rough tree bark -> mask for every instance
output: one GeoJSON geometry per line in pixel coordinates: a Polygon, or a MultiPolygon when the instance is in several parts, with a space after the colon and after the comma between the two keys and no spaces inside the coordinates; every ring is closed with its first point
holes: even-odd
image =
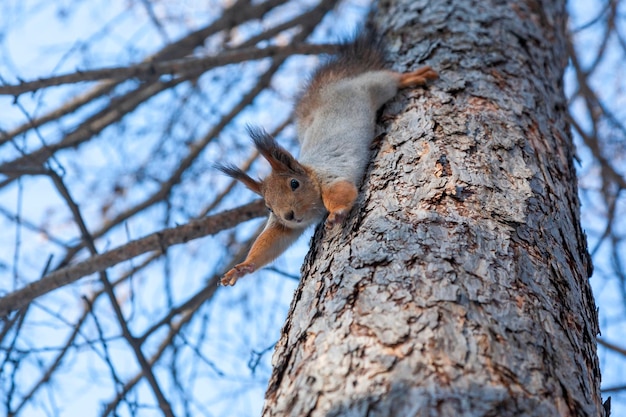
{"type": "Polygon", "coordinates": [[[266,396],[265,416],[603,416],[599,389],[600,377],[596,352],[597,316],[588,281],[591,267],[580,222],[572,144],[561,77],[566,63],[564,1],[428,0],[380,0],[374,21],[386,38],[395,70],[406,70],[428,63],[440,72],[441,79],[428,89],[401,93],[384,111],[385,130],[356,208],[341,232],[318,231],[272,362],[275,367],[266,396]]]}

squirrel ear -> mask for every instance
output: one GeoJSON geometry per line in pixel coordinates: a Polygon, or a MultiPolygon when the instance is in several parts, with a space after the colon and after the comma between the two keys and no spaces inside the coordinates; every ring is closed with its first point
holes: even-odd
{"type": "Polygon", "coordinates": [[[225,174],[241,182],[248,188],[255,193],[262,196],[262,183],[252,178],[243,171],[237,167],[233,165],[228,165],[216,164],[215,168],[221,171],[225,174]]]}
{"type": "Polygon", "coordinates": [[[286,150],[279,145],[271,135],[267,133],[264,129],[256,127],[248,126],[247,129],[256,147],[264,158],[269,162],[273,170],[280,172],[287,172],[304,174],[305,172],[300,163],[286,150]]]}

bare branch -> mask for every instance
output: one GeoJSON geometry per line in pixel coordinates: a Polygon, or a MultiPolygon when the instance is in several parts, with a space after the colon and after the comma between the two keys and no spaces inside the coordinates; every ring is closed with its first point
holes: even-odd
{"type": "Polygon", "coordinates": [[[15,84],[0,85],[0,95],[18,95],[43,88],[71,83],[94,81],[105,79],[126,80],[135,78],[141,80],[150,80],[163,75],[172,74],[199,74],[216,67],[248,61],[270,58],[283,58],[294,55],[299,55],[330,53],[336,52],[336,44],[293,44],[285,46],[269,46],[265,48],[248,48],[225,52],[218,55],[199,58],[186,58],[162,62],[147,62],[131,66],[116,67],[94,70],[82,71],[15,84]]]}
{"type": "Polygon", "coordinates": [[[617,386],[605,388],[601,389],[602,393],[610,393],[622,391],[626,391],[626,385],[620,385],[618,386],[617,386]]]}
{"type": "Polygon", "coordinates": [[[158,251],[165,252],[168,247],[219,232],[232,227],[241,222],[266,215],[266,208],[260,199],[241,207],[200,220],[196,220],[184,225],[160,231],[74,265],[53,272],[21,289],[0,298],[0,317],[6,316],[11,311],[29,304],[33,299],[77,280],[92,273],[100,271],[124,261],[150,251],[158,251]]]}
{"type": "Polygon", "coordinates": [[[624,356],[626,356],[626,348],[622,347],[619,346],[613,343],[611,343],[602,338],[598,338],[598,344],[612,351],[620,354],[624,356]]]}
{"type": "Polygon", "coordinates": [[[59,142],[55,144],[49,144],[33,152],[11,161],[6,162],[0,165],[0,172],[6,175],[10,178],[2,182],[0,186],[4,186],[22,174],[24,167],[37,169],[51,156],[57,151],[81,144],[100,132],[108,126],[120,120],[127,114],[131,112],[151,97],[188,79],[189,78],[182,77],[177,79],[165,82],[157,82],[141,86],[118,99],[112,100],[110,104],[80,124],[75,130],[68,134],[59,142]]]}
{"type": "MultiPolygon", "coordinates": [[[[275,7],[286,2],[288,0],[276,0],[268,1],[250,7],[250,0],[239,0],[229,8],[227,8],[219,19],[201,28],[166,46],[160,51],[147,58],[144,62],[156,62],[182,58],[192,52],[194,48],[201,45],[206,38],[221,31],[230,29],[250,19],[259,18],[275,7]]],[[[0,136],[0,145],[12,139],[20,134],[71,113],[75,111],[82,106],[108,93],[120,83],[116,81],[104,81],[86,93],[61,106],[57,109],[45,115],[28,122],[0,136]]]]}

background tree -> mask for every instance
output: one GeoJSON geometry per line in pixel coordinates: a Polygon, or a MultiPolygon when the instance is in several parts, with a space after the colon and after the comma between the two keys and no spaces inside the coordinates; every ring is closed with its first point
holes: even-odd
{"type": "MultiPolygon", "coordinates": [[[[219,275],[242,257],[264,219],[242,223],[265,213],[249,194],[211,169],[212,162],[226,158],[261,175],[267,167],[257,162],[244,129],[246,123],[258,124],[274,132],[285,146],[293,148],[292,105],[298,86],[318,58],[298,56],[333,50],[328,43],[363,19],[371,6],[365,1],[189,1],[67,1],[7,1],[1,3],[0,126],[0,317],[0,387],[2,405],[9,415],[258,415],[271,370],[270,358],[295,287],[306,239],[273,266],[224,291],[214,286],[219,275]]],[[[568,41],[547,39],[547,44],[567,45],[572,63],[565,78],[572,122],[582,164],[580,175],[583,220],[595,264],[594,287],[599,300],[603,336],[600,354],[605,389],[613,394],[614,413],[619,414],[624,386],[622,334],[626,290],[623,267],[623,170],[624,118],[622,102],[624,49],[622,2],[571,2],[568,41]]],[[[468,79],[482,80],[487,65],[508,89],[509,74],[497,74],[506,65],[484,50],[494,39],[482,38],[484,22],[460,19],[477,38],[435,35],[450,15],[443,14],[427,27],[413,28],[425,38],[410,48],[398,34],[414,36],[404,25],[411,13],[394,8],[391,22],[380,22],[394,40],[389,44],[397,69],[414,65],[413,58],[428,61],[441,57],[448,38],[458,39],[449,52],[459,60],[438,62],[446,77],[426,95],[406,93],[385,111],[388,133],[378,145],[376,162],[368,178],[374,184],[399,170],[390,168],[395,154],[411,144],[399,121],[414,120],[410,113],[468,103],[467,92],[488,91],[487,86],[468,85],[468,79]],[[489,61],[472,63],[472,51],[489,61]],[[446,94],[455,94],[455,102],[442,102],[446,94]]],[[[441,137],[443,126],[421,125],[446,113],[425,114],[416,127],[429,134],[416,142],[457,150],[435,161],[437,179],[446,186],[461,178],[453,158],[468,150],[441,137]]],[[[475,138],[484,124],[507,119],[497,111],[478,102],[471,117],[463,115],[446,135],[475,138]]],[[[537,36],[521,23],[511,39],[520,57],[531,57],[524,69],[535,68],[544,57],[531,54],[537,36]]],[[[427,208],[455,209],[485,196],[444,188],[446,194],[427,208]]],[[[543,28],[541,4],[512,8],[532,27],[543,28]]],[[[323,255],[346,234],[323,239],[315,265],[320,271],[326,268],[323,255]]],[[[478,145],[491,146],[478,140],[476,155],[505,155],[520,147],[521,138],[488,154],[478,151],[478,145]]],[[[451,7],[411,3],[421,16],[451,7]]],[[[456,296],[455,286],[438,284],[434,297],[456,296]]],[[[558,177],[572,173],[561,157],[548,163],[560,168],[558,177]]],[[[368,191],[361,207],[372,204],[384,189],[368,191]]],[[[417,179],[420,186],[433,179],[432,163],[417,179]]],[[[546,80],[514,90],[536,94],[546,80]]],[[[436,147],[416,161],[401,161],[404,165],[426,164],[436,147]]],[[[352,222],[373,219],[373,212],[360,211],[352,222]]],[[[507,184],[526,173],[515,171],[498,185],[507,184]]],[[[501,214],[515,212],[515,205],[506,203],[501,214]]],[[[561,120],[557,119],[560,135],[568,139],[561,120]]],[[[554,80],[554,67],[542,68],[554,80]]],[[[379,8],[386,11],[391,3],[381,1],[379,8]]],[[[365,266],[383,262],[375,256],[365,266]]],[[[540,114],[536,123],[545,122],[546,114],[540,114]]],[[[436,361],[438,371],[449,365],[436,361]]],[[[512,245],[523,245],[526,234],[512,245]]],[[[537,130],[539,144],[546,135],[537,130]]],[[[454,285],[470,285],[460,278],[454,285]]],[[[525,71],[512,79],[524,80],[525,71]]],[[[589,334],[590,327],[574,330],[589,334]]]]}

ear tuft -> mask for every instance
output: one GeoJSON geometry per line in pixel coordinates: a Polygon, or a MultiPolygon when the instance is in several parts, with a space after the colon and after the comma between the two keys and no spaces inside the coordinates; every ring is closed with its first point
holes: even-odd
{"type": "Polygon", "coordinates": [[[262,128],[248,125],[247,129],[256,147],[264,158],[268,161],[274,170],[280,172],[285,172],[285,171],[297,173],[303,175],[305,171],[300,163],[285,149],[280,146],[273,137],[262,128]]]}
{"type": "Polygon", "coordinates": [[[233,178],[241,182],[248,188],[255,193],[262,196],[262,182],[255,180],[248,175],[242,170],[234,165],[230,164],[214,164],[214,167],[222,172],[228,176],[233,178]]]}

